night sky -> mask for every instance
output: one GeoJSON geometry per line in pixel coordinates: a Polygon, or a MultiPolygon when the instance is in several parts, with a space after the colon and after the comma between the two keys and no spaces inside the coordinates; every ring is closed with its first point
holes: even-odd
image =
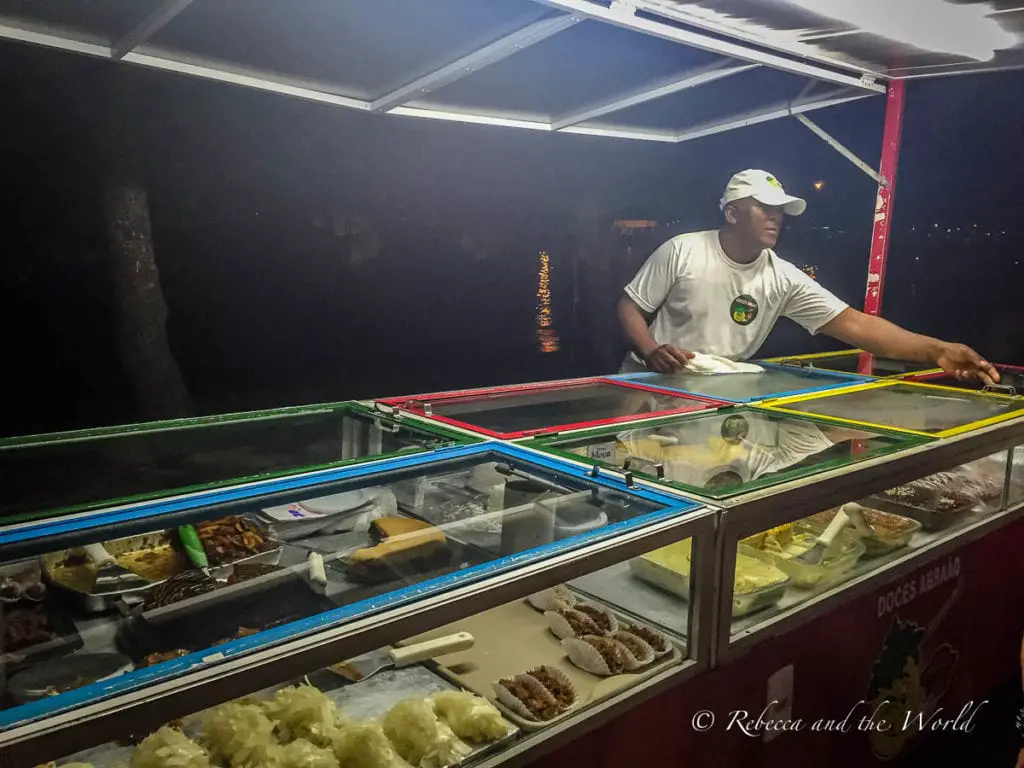
{"type": "MultiPolygon", "coordinates": [[[[818,267],[819,279],[852,303],[862,299],[875,184],[794,120],[781,120],[676,146],[369,115],[238,88],[5,43],[0,45],[0,95],[8,118],[0,122],[1,212],[5,239],[0,274],[14,407],[5,416],[5,435],[134,420],[113,342],[111,288],[104,271],[103,138],[110,109],[128,92],[150,198],[155,248],[168,305],[170,346],[202,413],[609,372],[619,352],[613,326],[597,322],[655,243],[637,242],[629,254],[608,235],[610,220],[622,216],[658,219],[677,232],[717,226],[717,198],[729,174],[748,166],[770,169],[792,192],[809,197],[810,210],[783,235],[779,255],[818,267]],[[538,250],[552,255],[553,304],[563,351],[546,357],[538,353],[533,333],[538,250]],[[574,312],[570,255],[582,248],[613,266],[585,280],[574,312]],[[594,336],[608,339],[599,355],[594,336]]],[[[1018,309],[1024,273],[1019,217],[1024,190],[1024,102],[1017,98],[1024,75],[1012,73],[920,81],[910,84],[884,315],[920,331],[956,337],[1005,362],[1024,362],[1018,309]],[[973,227],[1006,236],[967,238],[973,227]],[[937,222],[944,236],[923,236],[937,222]]],[[[873,166],[878,162],[884,104],[881,97],[813,113],[813,118],[873,166]]],[[[765,352],[808,351],[829,343],[783,327],[765,352]]]]}

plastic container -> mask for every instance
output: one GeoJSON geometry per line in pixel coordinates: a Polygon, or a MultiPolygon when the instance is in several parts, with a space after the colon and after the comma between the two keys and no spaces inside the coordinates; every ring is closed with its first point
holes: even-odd
{"type": "MultiPolygon", "coordinates": [[[[826,553],[820,564],[816,565],[807,564],[798,560],[799,552],[791,554],[756,548],[742,541],[738,546],[738,552],[771,564],[789,576],[794,586],[804,589],[824,589],[830,587],[843,580],[865,553],[866,547],[859,537],[848,530],[844,530],[826,553]]],[[[793,524],[793,537],[800,537],[807,542],[808,550],[819,533],[812,524],[802,520],[793,524]]]]}
{"type": "MultiPolygon", "coordinates": [[[[550,543],[554,540],[555,516],[552,510],[539,503],[526,503],[503,512],[500,539],[500,556],[508,556],[550,543]]],[[[508,486],[506,486],[505,501],[509,501],[508,486]]]]}
{"type": "MultiPolygon", "coordinates": [[[[690,592],[690,577],[689,573],[691,540],[687,539],[630,561],[631,572],[636,578],[688,601],[690,592]]],[[[738,578],[734,579],[732,617],[738,618],[775,605],[779,602],[791,582],[790,576],[772,564],[737,551],[737,573],[742,574],[756,568],[767,584],[757,588],[749,588],[738,578]]]]}
{"type": "Polygon", "coordinates": [[[555,518],[554,531],[554,540],[561,540],[602,528],[608,524],[608,516],[606,512],[595,506],[590,501],[590,493],[586,493],[554,499],[543,504],[554,509],[555,518]]]}
{"type": "MultiPolygon", "coordinates": [[[[871,558],[885,555],[908,545],[914,534],[922,529],[922,523],[909,517],[875,509],[863,508],[864,519],[872,527],[873,535],[861,536],[855,529],[851,531],[859,537],[865,546],[865,557],[871,558]]],[[[835,515],[837,510],[833,509],[812,516],[805,521],[816,531],[823,532],[835,515]]]]}

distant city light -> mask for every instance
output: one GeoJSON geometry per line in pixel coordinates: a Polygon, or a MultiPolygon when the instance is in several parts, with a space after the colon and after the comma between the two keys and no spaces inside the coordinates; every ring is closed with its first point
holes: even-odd
{"type": "Polygon", "coordinates": [[[559,343],[557,335],[553,328],[553,317],[551,305],[550,278],[550,257],[546,251],[541,251],[539,255],[540,261],[537,295],[538,300],[537,325],[537,336],[542,354],[559,351],[559,343]]]}
{"type": "Polygon", "coordinates": [[[636,219],[630,220],[617,220],[613,222],[613,228],[623,235],[630,235],[637,231],[646,230],[655,230],[658,226],[658,222],[653,220],[636,219]]]}
{"type": "Polygon", "coordinates": [[[818,180],[813,183],[813,188],[817,191],[821,191],[824,187],[826,183],[822,180],[818,180]]]}
{"type": "Polygon", "coordinates": [[[813,279],[817,280],[817,265],[804,265],[799,268],[813,279]]]}

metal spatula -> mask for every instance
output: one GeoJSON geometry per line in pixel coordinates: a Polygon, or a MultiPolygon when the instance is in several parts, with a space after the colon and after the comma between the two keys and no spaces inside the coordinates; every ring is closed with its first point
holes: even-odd
{"type": "Polygon", "coordinates": [[[117,564],[113,556],[99,543],[84,545],[87,555],[94,561],[98,568],[95,584],[92,590],[92,594],[103,594],[138,589],[147,586],[150,582],[133,572],[117,564]]]}
{"type": "Polygon", "coordinates": [[[383,648],[338,664],[331,665],[328,669],[352,682],[359,682],[367,679],[383,669],[392,667],[398,669],[426,660],[471,648],[475,641],[474,636],[466,631],[398,648],[383,648]]]}

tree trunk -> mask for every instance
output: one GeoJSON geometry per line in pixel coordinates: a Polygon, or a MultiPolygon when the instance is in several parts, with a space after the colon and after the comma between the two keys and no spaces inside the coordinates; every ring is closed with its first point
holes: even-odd
{"type": "Polygon", "coordinates": [[[117,309],[117,338],[123,370],[128,377],[142,420],[151,420],[189,416],[194,412],[192,402],[168,343],[166,328],[167,309],[161,286],[153,245],[147,193],[142,183],[112,179],[105,188],[105,206],[113,282],[117,309]]]}
{"type": "Polygon", "coordinates": [[[137,71],[118,67],[111,74],[106,106],[97,136],[102,158],[103,192],[111,278],[117,322],[116,335],[122,369],[135,399],[138,419],[148,420],[193,416],[193,404],[169,345],[166,331],[167,309],[155,256],[151,226],[149,201],[139,142],[148,103],[145,82],[137,71]]]}

